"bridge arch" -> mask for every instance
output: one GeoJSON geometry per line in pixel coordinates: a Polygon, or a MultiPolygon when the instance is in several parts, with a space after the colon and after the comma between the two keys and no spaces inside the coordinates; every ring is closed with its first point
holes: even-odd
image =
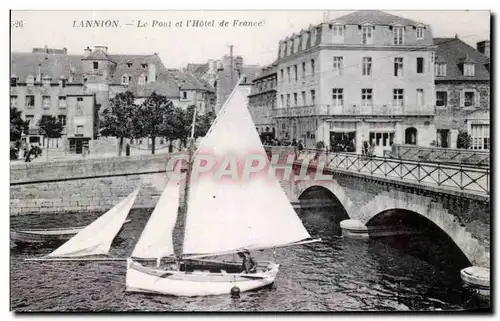
{"type": "Polygon", "coordinates": [[[455,217],[439,204],[434,202],[430,198],[420,195],[406,193],[393,191],[394,192],[385,192],[378,195],[360,209],[359,214],[356,218],[366,225],[370,225],[370,221],[382,213],[395,210],[401,210],[414,213],[421,215],[443,231],[457,246],[472,264],[472,265],[483,266],[489,265],[489,254],[479,242],[457,221],[455,217]]]}
{"type": "Polygon", "coordinates": [[[306,192],[311,190],[320,188],[326,190],[331,194],[333,199],[337,201],[341,205],[345,211],[348,217],[352,217],[355,212],[354,203],[350,200],[345,191],[335,180],[327,181],[320,181],[304,180],[296,183],[296,197],[298,201],[306,192]]]}

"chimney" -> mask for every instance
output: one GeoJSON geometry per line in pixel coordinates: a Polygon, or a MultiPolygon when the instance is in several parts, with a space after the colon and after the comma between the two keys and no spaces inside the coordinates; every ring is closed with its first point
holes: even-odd
{"type": "Polygon", "coordinates": [[[210,74],[214,74],[215,72],[214,61],[211,59],[209,59],[208,62],[208,73],[210,74]]]}
{"type": "Polygon", "coordinates": [[[85,48],[84,51],[84,57],[86,58],[91,55],[92,50],[87,46],[86,50],[85,48]]]}
{"type": "Polygon", "coordinates": [[[63,48],[63,53],[66,54],[67,54],[67,48],[63,48]]]}
{"type": "Polygon", "coordinates": [[[37,76],[36,74],[36,80],[34,81],[38,82],[41,82],[41,63],[38,64],[37,76]]]}
{"type": "Polygon", "coordinates": [[[482,54],[490,58],[490,42],[489,40],[485,40],[477,43],[477,50],[482,54]]]}
{"type": "Polygon", "coordinates": [[[148,83],[151,83],[156,81],[156,66],[153,64],[148,64],[148,83]]]}
{"type": "Polygon", "coordinates": [[[455,34],[455,39],[458,39],[458,34],[455,34]]]}
{"type": "Polygon", "coordinates": [[[103,51],[106,55],[107,53],[108,47],[106,46],[100,46],[96,45],[95,48],[96,51],[99,50],[103,51]]]}

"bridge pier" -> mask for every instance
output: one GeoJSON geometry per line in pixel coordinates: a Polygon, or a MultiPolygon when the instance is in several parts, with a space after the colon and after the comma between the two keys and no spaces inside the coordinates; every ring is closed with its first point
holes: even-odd
{"type": "Polygon", "coordinates": [[[356,239],[368,239],[369,237],[368,228],[361,221],[352,219],[347,219],[349,220],[344,220],[340,222],[340,226],[342,231],[342,236],[344,237],[356,239]]]}
{"type": "Polygon", "coordinates": [[[478,294],[486,296],[490,296],[490,269],[482,267],[475,266],[471,266],[461,270],[460,274],[465,286],[475,290],[478,294]]]}

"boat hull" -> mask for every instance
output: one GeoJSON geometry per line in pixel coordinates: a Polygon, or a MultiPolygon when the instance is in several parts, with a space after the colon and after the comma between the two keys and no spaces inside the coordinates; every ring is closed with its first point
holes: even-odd
{"type": "MultiPolygon", "coordinates": [[[[84,226],[78,227],[58,229],[54,228],[50,229],[17,230],[11,230],[10,235],[11,240],[18,246],[23,247],[52,246],[58,246],[69,240],[83,229],[86,227],[84,226]]],[[[131,220],[126,220],[124,224],[129,223],[131,220]]],[[[119,233],[123,230],[123,225],[122,228],[119,233]]]]}
{"type": "Polygon", "coordinates": [[[160,269],[147,267],[128,258],[127,262],[126,283],[126,291],[131,292],[138,292],[178,296],[186,296],[190,297],[195,296],[223,295],[230,294],[233,287],[238,287],[240,292],[243,292],[258,289],[267,286],[273,283],[279,270],[279,264],[269,263],[264,271],[259,271],[253,274],[239,273],[226,273],[223,271],[214,273],[209,271],[196,270],[191,272],[182,271],[174,269],[160,269]]]}

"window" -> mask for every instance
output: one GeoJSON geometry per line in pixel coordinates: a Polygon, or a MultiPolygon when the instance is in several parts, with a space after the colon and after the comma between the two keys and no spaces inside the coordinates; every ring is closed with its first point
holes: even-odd
{"type": "Polygon", "coordinates": [[[447,92],[445,91],[437,91],[436,94],[436,106],[442,107],[443,106],[447,106],[447,92]]]}
{"type": "Polygon", "coordinates": [[[142,68],[147,68],[148,66],[148,64],[144,63],[142,64],[141,65],[142,68]]]}
{"type": "Polygon", "coordinates": [[[470,107],[474,106],[475,102],[475,92],[473,91],[467,91],[463,92],[463,101],[462,106],[466,107],[470,107]]]}
{"type": "Polygon", "coordinates": [[[362,89],[361,91],[361,95],[362,105],[365,106],[371,106],[373,103],[373,89],[362,89]]]}
{"type": "Polygon", "coordinates": [[[182,99],[187,99],[187,91],[183,91],[182,94],[182,99]]]}
{"type": "Polygon", "coordinates": [[[287,94],[286,99],[286,106],[289,107],[290,107],[290,94],[287,94]]]}
{"type": "Polygon", "coordinates": [[[422,57],[417,57],[416,61],[417,65],[417,73],[423,73],[424,71],[424,58],[422,57]]]}
{"type": "Polygon", "coordinates": [[[363,57],[362,62],[362,75],[365,76],[371,76],[372,74],[372,58],[370,57],[363,57]]]}
{"type": "Polygon", "coordinates": [[[291,79],[290,72],[290,67],[287,67],[287,75],[288,81],[289,83],[291,79]]]}
{"type": "Polygon", "coordinates": [[[58,104],[59,108],[65,108],[67,107],[66,100],[66,96],[59,96],[58,102],[59,102],[58,104]]]}
{"type": "Polygon", "coordinates": [[[446,63],[436,63],[435,66],[435,75],[438,76],[446,76],[446,63]]]}
{"type": "Polygon", "coordinates": [[[93,70],[95,70],[99,69],[98,64],[98,62],[93,62],[93,70]]]}
{"type": "Polygon", "coordinates": [[[146,82],[146,76],[142,75],[141,75],[138,80],[138,84],[140,85],[144,85],[146,82]]]}
{"type": "Polygon", "coordinates": [[[83,82],[86,83],[88,79],[87,78],[83,78],[83,82]]]}
{"type": "Polygon", "coordinates": [[[311,74],[314,75],[315,73],[315,60],[313,59],[311,59],[311,74]]]}
{"type": "Polygon", "coordinates": [[[129,82],[129,77],[127,75],[123,75],[125,76],[122,76],[122,80],[121,81],[122,85],[127,85],[129,82]]]}
{"type": "Polygon", "coordinates": [[[128,62],[126,65],[128,66],[126,67],[130,67],[128,68],[132,67],[133,63],[132,62],[128,62]]]}
{"type": "Polygon", "coordinates": [[[398,57],[394,58],[394,76],[398,77],[402,77],[403,75],[403,58],[401,57],[398,57]]]}
{"type": "Polygon", "coordinates": [[[431,63],[434,63],[435,61],[435,53],[433,50],[431,53],[431,63]]]}
{"type": "Polygon", "coordinates": [[[340,76],[342,75],[343,65],[343,57],[333,57],[333,70],[335,75],[340,76]]]}
{"type": "Polygon", "coordinates": [[[75,136],[83,136],[84,128],[84,126],[82,125],[77,125],[76,127],[76,131],[75,136]]]}
{"type": "Polygon", "coordinates": [[[394,142],[394,133],[392,132],[370,132],[370,142],[377,146],[382,146],[387,147],[391,146],[394,142]]]}
{"type": "Polygon", "coordinates": [[[420,107],[424,106],[424,93],[423,89],[417,89],[417,106],[420,107]]]}
{"type": "Polygon", "coordinates": [[[420,39],[424,39],[424,28],[422,27],[418,27],[416,30],[416,35],[417,39],[422,40],[420,39]]]}
{"type": "Polygon", "coordinates": [[[314,105],[315,105],[315,90],[311,90],[310,92],[311,96],[311,104],[314,105]]]}
{"type": "Polygon", "coordinates": [[[42,99],[42,107],[45,109],[49,109],[51,106],[50,96],[43,96],[42,99]]]}
{"type": "Polygon", "coordinates": [[[393,106],[403,106],[404,104],[404,90],[402,89],[393,89],[393,106]]]}
{"type": "Polygon", "coordinates": [[[464,76],[472,76],[472,78],[475,74],[475,68],[474,64],[464,64],[464,68],[463,73],[464,71],[464,76]]]}
{"type": "Polygon", "coordinates": [[[302,105],[305,106],[307,105],[306,98],[306,92],[304,91],[302,91],[302,105]]]}
{"type": "Polygon", "coordinates": [[[66,126],[66,115],[58,115],[57,117],[60,123],[64,126],[66,126]]]}
{"type": "Polygon", "coordinates": [[[283,81],[284,79],[284,71],[282,68],[280,71],[281,78],[280,76],[280,81],[283,81]]]}
{"type": "Polygon", "coordinates": [[[404,28],[402,27],[394,27],[393,30],[393,41],[394,45],[403,45],[404,43],[404,28]]]}
{"type": "Polygon", "coordinates": [[[284,107],[285,106],[284,95],[283,94],[280,96],[281,100],[281,106],[284,107]]]}
{"type": "Polygon", "coordinates": [[[333,88],[332,91],[332,105],[335,106],[343,106],[343,89],[337,88],[333,88]]]}
{"type": "Polygon", "coordinates": [[[16,87],[17,85],[17,78],[15,77],[11,77],[10,80],[10,86],[12,87],[16,87]]]}
{"type": "Polygon", "coordinates": [[[362,44],[373,44],[373,38],[372,33],[373,29],[370,25],[369,27],[362,27],[362,44]]]}
{"type": "Polygon", "coordinates": [[[33,121],[34,117],[34,115],[27,115],[26,114],[25,119],[28,123],[28,127],[30,127],[34,125],[33,121]]]}
{"type": "Polygon", "coordinates": [[[298,69],[297,65],[294,65],[295,80],[296,82],[298,79],[298,69]]]}
{"type": "Polygon", "coordinates": [[[30,75],[28,76],[26,81],[28,86],[33,86],[34,84],[34,80],[35,80],[33,75],[30,75]]]}
{"type": "Polygon", "coordinates": [[[306,74],[306,63],[304,62],[302,62],[302,77],[305,78],[306,74]]]}
{"type": "Polygon", "coordinates": [[[11,95],[10,98],[10,107],[17,107],[17,96],[15,95],[11,95]]]}
{"type": "Polygon", "coordinates": [[[26,107],[31,108],[33,108],[35,104],[35,97],[32,95],[27,95],[26,98],[26,107]]]}
{"type": "Polygon", "coordinates": [[[330,25],[332,30],[332,39],[334,43],[340,43],[344,41],[344,39],[343,26],[334,26],[330,25]]]}
{"type": "Polygon", "coordinates": [[[490,126],[487,124],[471,124],[471,132],[472,144],[471,148],[474,149],[485,150],[489,150],[490,148],[490,138],[489,140],[490,134],[489,136],[490,126]]]}

